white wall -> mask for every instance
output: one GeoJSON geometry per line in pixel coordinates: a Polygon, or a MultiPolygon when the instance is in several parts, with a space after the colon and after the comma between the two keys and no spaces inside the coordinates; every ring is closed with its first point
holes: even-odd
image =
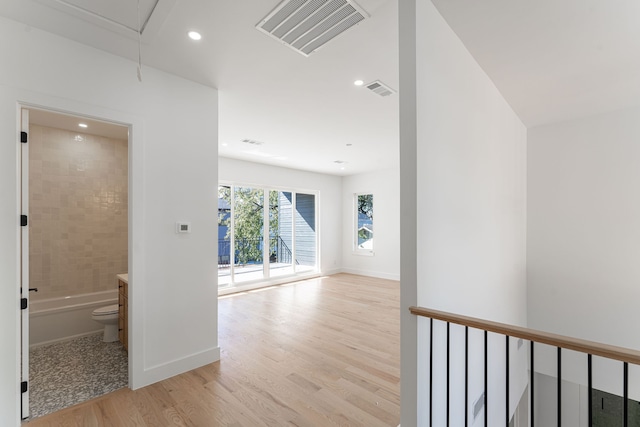
{"type": "MultiPolygon", "coordinates": [[[[529,327],[640,350],[640,336],[636,330],[639,321],[640,281],[640,167],[640,109],[630,109],[531,129],[528,136],[528,240],[527,251],[528,273],[528,305],[529,327]]],[[[621,395],[621,364],[608,364],[594,369],[594,387],[621,395]]],[[[640,374],[636,368],[631,368],[630,393],[636,400],[640,399],[640,374]]],[[[568,358],[567,365],[578,363],[582,371],[566,377],[577,383],[586,384],[586,359],[573,363],[568,358]]],[[[552,361],[537,368],[552,376],[554,365],[552,361]]]]}
{"type": "Polygon", "coordinates": [[[342,268],[344,272],[396,280],[400,278],[400,194],[399,169],[388,169],[370,173],[347,176],[343,178],[342,217],[342,268]],[[374,254],[371,256],[354,253],[355,215],[354,194],[374,194],[374,254]]]}
{"type": "MultiPolygon", "coordinates": [[[[588,420],[588,389],[575,383],[566,381],[562,381],[561,386],[561,393],[562,405],[561,418],[562,426],[567,427],[589,427],[588,420]]],[[[552,426],[557,425],[557,381],[555,377],[540,374],[536,374],[535,379],[535,424],[542,426],[552,426]]]]}
{"type": "Polygon", "coordinates": [[[0,69],[0,191],[3,201],[0,205],[0,260],[2,283],[0,287],[0,396],[0,425],[19,425],[19,341],[18,280],[19,274],[18,247],[18,178],[17,106],[19,102],[102,118],[132,125],[130,156],[130,286],[131,328],[130,365],[131,385],[136,388],[220,358],[217,336],[216,236],[217,128],[217,91],[149,68],[143,68],[144,83],[137,82],[135,63],[0,17],[0,55],[3,59],[0,69]],[[193,229],[192,235],[176,235],[175,227],[176,220],[191,221],[193,229]]]}
{"type": "MultiPolygon", "coordinates": [[[[429,0],[401,0],[400,27],[402,44],[415,28],[415,59],[408,50],[401,55],[401,68],[415,66],[416,74],[412,89],[411,74],[403,71],[401,83],[401,146],[412,149],[412,123],[406,116],[411,113],[411,92],[416,91],[415,114],[416,147],[413,160],[409,152],[401,156],[401,186],[417,181],[416,196],[417,204],[416,262],[417,282],[409,283],[414,273],[404,263],[401,272],[402,292],[412,292],[412,287],[417,285],[417,304],[424,306],[519,325],[526,325],[526,129],[429,0]],[[416,9],[413,18],[409,12],[414,3],[416,9]]],[[[504,420],[504,338],[491,337],[490,344],[489,424],[494,425],[504,420]]],[[[426,425],[428,417],[428,366],[429,354],[428,321],[420,319],[418,323],[417,353],[418,391],[418,425],[426,425]]],[[[526,385],[526,345],[519,351],[512,339],[511,348],[512,360],[510,406],[514,410],[526,385]]],[[[452,374],[452,396],[460,396],[452,401],[452,425],[461,425],[464,414],[462,369],[456,364],[452,374]]],[[[444,424],[444,372],[441,352],[436,362],[434,426],[444,424]]],[[[474,369],[482,367],[481,337],[474,335],[470,363],[474,369]]],[[[411,391],[403,387],[402,424],[411,419],[411,391]]],[[[480,375],[474,374],[469,385],[471,401],[480,396],[483,386],[480,375]]],[[[461,355],[461,328],[452,328],[452,354],[461,355]]],[[[410,195],[403,194],[401,210],[413,204],[410,195]]],[[[402,250],[410,252],[412,242],[406,242],[402,233],[402,250]]],[[[402,351],[414,351],[403,335],[402,351]]],[[[403,375],[410,375],[411,369],[403,360],[403,375]]],[[[437,340],[444,339],[440,330],[437,340]]]]}
{"type": "Polygon", "coordinates": [[[271,186],[275,188],[290,189],[298,191],[319,191],[318,205],[319,209],[318,219],[320,246],[320,269],[322,274],[332,274],[340,270],[342,253],[341,241],[342,229],[341,217],[342,209],[342,177],[267,165],[234,159],[219,157],[219,181],[226,182],[240,183],[264,187],[271,186]]]}

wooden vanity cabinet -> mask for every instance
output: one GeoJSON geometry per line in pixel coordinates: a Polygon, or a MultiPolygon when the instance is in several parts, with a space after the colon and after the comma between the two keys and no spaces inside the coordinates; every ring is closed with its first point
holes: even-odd
{"type": "Polygon", "coordinates": [[[128,352],[128,281],[123,280],[123,278],[118,277],[119,301],[119,339],[123,346],[128,352]]]}

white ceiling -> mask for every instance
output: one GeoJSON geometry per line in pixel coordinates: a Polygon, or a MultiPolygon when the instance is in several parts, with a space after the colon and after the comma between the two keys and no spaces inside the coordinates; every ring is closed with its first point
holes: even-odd
{"type": "MultiPolygon", "coordinates": [[[[145,64],[219,89],[220,113],[219,155],[326,173],[344,175],[398,166],[398,95],[382,98],[361,87],[354,87],[353,81],[360,78],[367,83],[378,79],[398,90],[398,45],[397,0],[361,0],[357,2],[371,17],[306,58],[256,30],[254,26],[278,4],[280,0],[159,0],[143,33],[142,60],[145,64]],[[194,43],[185,36],[191,28],[202,32],[203,40],[194,43]],[[265,142],[259,148],[242,142],[243,138],[265,142]],[[333,161],[346,161],[342,168],[333,161]]],[[[598,0],[538,0],[531,2],[507,0],[432,0],[526,125],[536,125],[640,105],[640,3],[636,0],[605,2],[598,0]]],[[[0,14],[118,55],[137,60],[137,34],[61,5],[61,0],[1,0],[0,14]]],[[[120,20],[130,19],[132,0],[68,0],[120,20]]],[[[141,0],[141,9],[148,10],[155,0],[141,0]]]]}
{"type": "Polygon", "coordinates": [[[69,13],[82,12],[78,16],[93,16],[97,18],[119,24],[135,32],[144,27],[159,0],[149,0],[131,1],[106,1],[84,0],[42,0],[45,4],[49,4],[52,7],[59,7],[69,13]]]}
{"type": "Polygon", "coordinates": [[[522,120],[528,127],[582,117],[640,105],[640,0],[546,0],[524,1],[502,0],[432,0],[438,9],[522,120]]]}
{"type": "Polygon", "coordinates": [[[73,132],[101,136],[109,138],[124,140],[128,140],[128,127],[108,122],[54,112],[29,108],[29,123],[54,128],[67,130],[73,132]],[[84,129],[78,125],[82,123],[88,126],[84,129]]]}

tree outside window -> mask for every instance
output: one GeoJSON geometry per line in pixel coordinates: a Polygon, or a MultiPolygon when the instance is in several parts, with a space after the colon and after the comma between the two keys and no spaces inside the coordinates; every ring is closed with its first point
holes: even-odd
{"type": "Polygon", "coordinates": [[[356,216],[355,251],[372,254],[373,252],[373,239],[374,235],[373,218],[373,194],[355,194],[356,216]]]}
{"type": "MultiPolygon", "coordinates": [[[[264,190],[246,187],[235,187],[235,250],[236,264],[261,263],[263,258],[263,230],[264,190]]],[[[270,234],[277,233],[279,229],[277,212],[278,206],[277,193],[271,192],[269,196],[269,224],[270,234]]],[[[230,187],[220,187],[218,196],[230,205],[232,203],[230,187]]],[[[230,215],[222,216],[219,212],[219,225],[227,226],[227,231],[225,239],[230,239],[230,215]]]]}

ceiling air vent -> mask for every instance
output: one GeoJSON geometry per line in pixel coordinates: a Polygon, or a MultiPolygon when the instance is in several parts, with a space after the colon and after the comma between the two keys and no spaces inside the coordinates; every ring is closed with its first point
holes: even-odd
{"type": "Polygon", "coordinates": [[[270,13],[256,25],[257,29],[278,40],[305,56],[309,55],[340,34],[367,18],[368,14],[363,10],[352,0],[284,0],[270,13]]]}
{"type": "Polygon", "coordinates": [[[375,81],[366,85],[367,89],[368,89],[377,94],[383,97],[389,96],[397,92],[395,92],[395,91],[385,84],[378,80],[375,81]]]}

